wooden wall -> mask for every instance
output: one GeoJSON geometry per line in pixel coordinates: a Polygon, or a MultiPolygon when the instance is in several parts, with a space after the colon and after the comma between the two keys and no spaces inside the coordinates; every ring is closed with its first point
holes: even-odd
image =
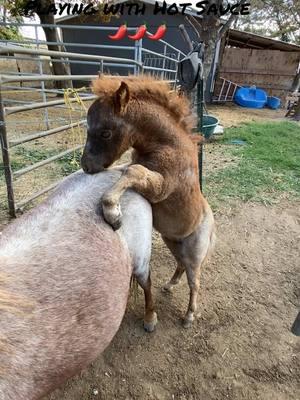
{"type": "Polygon", "coordinates": [[[215,97],[220,93],[221,81],[217,78],[222,77],[242,86],[249,86],[254,85],[265,90],[268,95],[280,97],[284,105],[285,97],[291,86],[297,70],[300,59],[300,52],[287,52],[276,50],[269,50],[225,47],[220,64],[214,91],[215,97]]]}

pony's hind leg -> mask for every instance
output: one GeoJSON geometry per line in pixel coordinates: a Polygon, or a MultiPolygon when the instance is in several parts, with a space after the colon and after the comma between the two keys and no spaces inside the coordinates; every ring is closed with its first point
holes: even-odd
{"type": "Polygon", "coordinates": [[[185,271],[185,267],[180,264],[178,264],[174,274],[170,280],[163,286],[163,290],[167,292],[171,292],[173,289],[174,285],[178,284],[182,276],[185,271]]]}
{"type": "Polygon", "coordinates": [[[200,282],[200,270],[202,265],[209,253],[214,241],[214,221],[210,208],[196,230],[189,236],[179,241],[170,240],[164,237],[163,239],[181,267],[177,267],[174,275],[167,285],[168,289],[178,282],[183,272],[183,266],[186,273],[190,291],[190,295],[188,308],[183,323],[184,327],[190,327],[194,319],[194,315],[197,309],[197,301],[200,282]]]}

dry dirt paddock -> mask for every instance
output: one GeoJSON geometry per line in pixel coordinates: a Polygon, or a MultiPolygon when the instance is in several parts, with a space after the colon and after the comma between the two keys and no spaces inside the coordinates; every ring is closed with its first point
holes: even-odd
{"type": "Polygon", "coordinates": [[[109,347],[81,376],[73,379],[62,389],[50,396],[48,400],[126,399],[177,400],[221,400],[226,399],[295,400],[300,398],[300,384],[299,339],[290,333],[290,326],[297,313],[297,299],[299,295],[299,269],[300,209],[296,204],[283,204],[270,208],[259,205],[236,205],[235,209],[217,216],[218,240],[214,256],[203,270],[198,319],[190,330],[183,329],[180,320],[187,306],[188,294],[186,279],[181,282],[171,295],[162,293],[161,286],[175,269],[175,262],[157,234],[154,237],[152,264],[154,290],[159,321],[156,332],[147,335],[142,328],[143,298],[141,291],[136,301],[131,297],[125,317],[118,333],[109,347]]]}
{"type": "MultiPolygon", "coordinates": [[[[188,289],[185,277],[171,295],[161,292],[162,285],[172,275],[176,264],[157,233],[153,235],[152,275],[159,323],[155,332],[151,334],[145,333],[142,328],[143,296],[140,289],[137,298],[131,294],[126,314],[119,331],[107,350],[86,370],[49,396],[46,400],[148,400],[221,400],[225,399],[240,400],[300,400],[300,380],[299,339],[291,334],[290,328],[299,307],[299,272],[300,204],[284,201],[272,206],[237,202],[230,207],[225,206],[216,213],[218,239],[214,255],[203,269],[198,318],[190,330],[185,330],[181,325],[181,318],[188,304],[188,289]]],[[[212,111],[220,117],[225,126],[235,125],[242,120],[256,120],[283,117],[280,113],[266,115],[265,111],[242,115],[241,109],[218,107],[212,111]]],[[[222,156],[222,166],[225,157],[218,146],[211,145],[207,154],[207,170],[220,167],[219,161],[222,156]]]]}

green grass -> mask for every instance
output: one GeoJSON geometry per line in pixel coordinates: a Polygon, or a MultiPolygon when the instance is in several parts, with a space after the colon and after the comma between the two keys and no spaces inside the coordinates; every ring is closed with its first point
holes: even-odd
{"type": "Polygon", "coordinates": [[[81,150],[78,150],[73,153],[67,155],[57,161],[57,162],[61,167],[61,168],[63,175],[68,175],[76,171],[80,168],[80,161],[82,153],[81,150]]]}
{"type": "Polygon", "coordinates": [[[237,163],[209,175],[205,182],[205,190],[208,196],[216,206],[221,202],[233,199],[240,199],[244,201],[259,201],[271,204],[283,196],[300,196],[300,125],[295,123],[285,122],[255,123],[245,124],[237,128],[231,128],[226,130],[222,141],[225,153],[238,159],[237,163]],[[231,140],[238,139],[244,141],[245,145],[232,145],[231,140]]]}
{"type": "MultiPolygon", "coordinates": [[[[19,146],[11,152],[11,162],[12,170],[16,171],[27,166],[32,165],[55,155],[60,152],[56,149],[51,149],[33,148],[27,147],[19,146]]],[[[61,173],[63,176],[68,175],[74,172],[80,168],[81,151],[77,150],[75,153],[71,153],[53,162],[60,167],[61,173]]],[[[3,162],[0,162],[0,179],[4,179],[3,166],[3,162]]]]}

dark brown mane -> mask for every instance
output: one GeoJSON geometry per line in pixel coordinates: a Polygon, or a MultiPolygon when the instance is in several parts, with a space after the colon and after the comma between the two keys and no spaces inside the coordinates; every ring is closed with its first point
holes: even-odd
{"type": "Polygon", "coordinates": [[[122,82],[124,82],[128,85],[131,99],[139,100],[154,103],[164,108],[184,130],[189,131],[194,124],[190,104],[188,100],[185,96],[179,96],[175,91],[171,91],[169,84],[165,81],[160,80],[148,75],[139,76],[138,79],[134,76],[124,77],[116,77],[102,75],[92,83],[93,92],[101,99],[106,99],[114,94],[117,90],[122,82]]]}

